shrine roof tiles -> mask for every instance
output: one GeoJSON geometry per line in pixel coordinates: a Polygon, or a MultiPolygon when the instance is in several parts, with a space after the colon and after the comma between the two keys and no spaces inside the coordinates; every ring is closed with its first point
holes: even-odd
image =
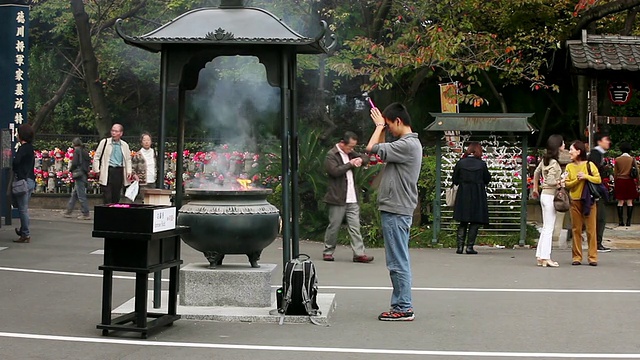
{"type": "Polygon", "coordinates": [[[613,35],[589,35],[583,34],[582,40],[570,40],[566,42],[570,53],[572,64],[577,70],[599,70],[622,71],[640,71],[640,37],[613,35]]]}

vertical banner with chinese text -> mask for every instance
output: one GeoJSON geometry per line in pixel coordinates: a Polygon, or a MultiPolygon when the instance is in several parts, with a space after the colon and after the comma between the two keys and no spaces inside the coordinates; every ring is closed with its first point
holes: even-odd
{"type": "Polygon", "coordinates": [[[9,4],[0,6],[0,50],[0,125],[2,129],[11,129],[14,142],[17,126],[27,122],[27,99],[28,77],[28,41],[29,19],[29,7],[25,5],[9,4]]]}
{"type": "MultiPolygon", "coordinates": [[[[0,142],[1,160],[1,179],[2,187],[6,189],[6,185],[10,180],[10,170],[17,130],[19,125],[27,122],[28,57],[29,6],[19,4],[6,4],[9,2],[4,0],[0,6],[0,130],[1,138],[0,142]]],[[[11,219],[18,216],[16,207],[10,210],[11,202],[5,191],[0,191],[0,198],[1,213],[5,218],[5,225],[11,225],[11,219]]]]}

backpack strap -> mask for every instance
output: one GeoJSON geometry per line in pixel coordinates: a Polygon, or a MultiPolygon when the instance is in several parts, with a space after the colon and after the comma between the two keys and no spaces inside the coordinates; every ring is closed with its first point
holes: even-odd
{"type": "Polygon", "coordinates": [[[283,305],[281,310],[280,317],[279,325],[283,325],[286,312],[291,301],[291,293],[292,295],[291,283],[293,279],[293,275],[297,263],[297,259],[293,259],[285,264],[283,276],[283,305]]]}
{"type": "Polygon", "coordinates": [[[101,152],[99,164],[101,168],[100,167],[100,172],[102,172],[103,171],[102,166],[103,157],[105,150],[105,149],[107,145],[108,138],[105,138],[100,141],[98,148],[101,142],[102,143],[104,140],[104,144],[101,152]]]}

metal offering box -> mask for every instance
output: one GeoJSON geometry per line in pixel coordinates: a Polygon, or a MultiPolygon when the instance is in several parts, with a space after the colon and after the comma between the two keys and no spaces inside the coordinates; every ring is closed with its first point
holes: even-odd
{"type": "Polygon", "coordinates": [[[133,233],[154,233],[176,229],[176,207],[164,205],[136,204],[107,204],[95,206],[94,227],[94,231],[103,231],[133,233]]]}

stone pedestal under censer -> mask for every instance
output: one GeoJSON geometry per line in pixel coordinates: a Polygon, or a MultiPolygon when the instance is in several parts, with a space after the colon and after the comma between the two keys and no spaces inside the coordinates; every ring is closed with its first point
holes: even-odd
{"type": "MultiPolygon", "coordinates": [[[[280,285],[282,278],[281,268],[274,264],[263,263],[257,268],[250,267],[249,264],[239,263],[223,264],[214,269],[209,268],[209,263],[191,263],[186,265],[180,270],[179,279],[179,288],[177,312],[183,319],[206,320],[222,322],[241,322],[272,323],[277,324],[280,320],[280,315],[276,309],[275,291],[280,285]]],[[[335,309],[335,294],[318,293],[317,301],[322,315],[313,318],[320,324],[328,324],[335,309]]],[[[306,324],[311,322],[308,316],[285,316],[285,323],[293,323],[306,324]]],[[[132,299],[113,311],[116,315],[133,311],[134,303],[132,299]]],[[[166,307],[168,292],[162,291],[162,307],[166,307]]],[[[148,298],[153,299],[151,291],[148,298]]],[[[151,301],[148,306],[152,307],[151,301]]]]}

